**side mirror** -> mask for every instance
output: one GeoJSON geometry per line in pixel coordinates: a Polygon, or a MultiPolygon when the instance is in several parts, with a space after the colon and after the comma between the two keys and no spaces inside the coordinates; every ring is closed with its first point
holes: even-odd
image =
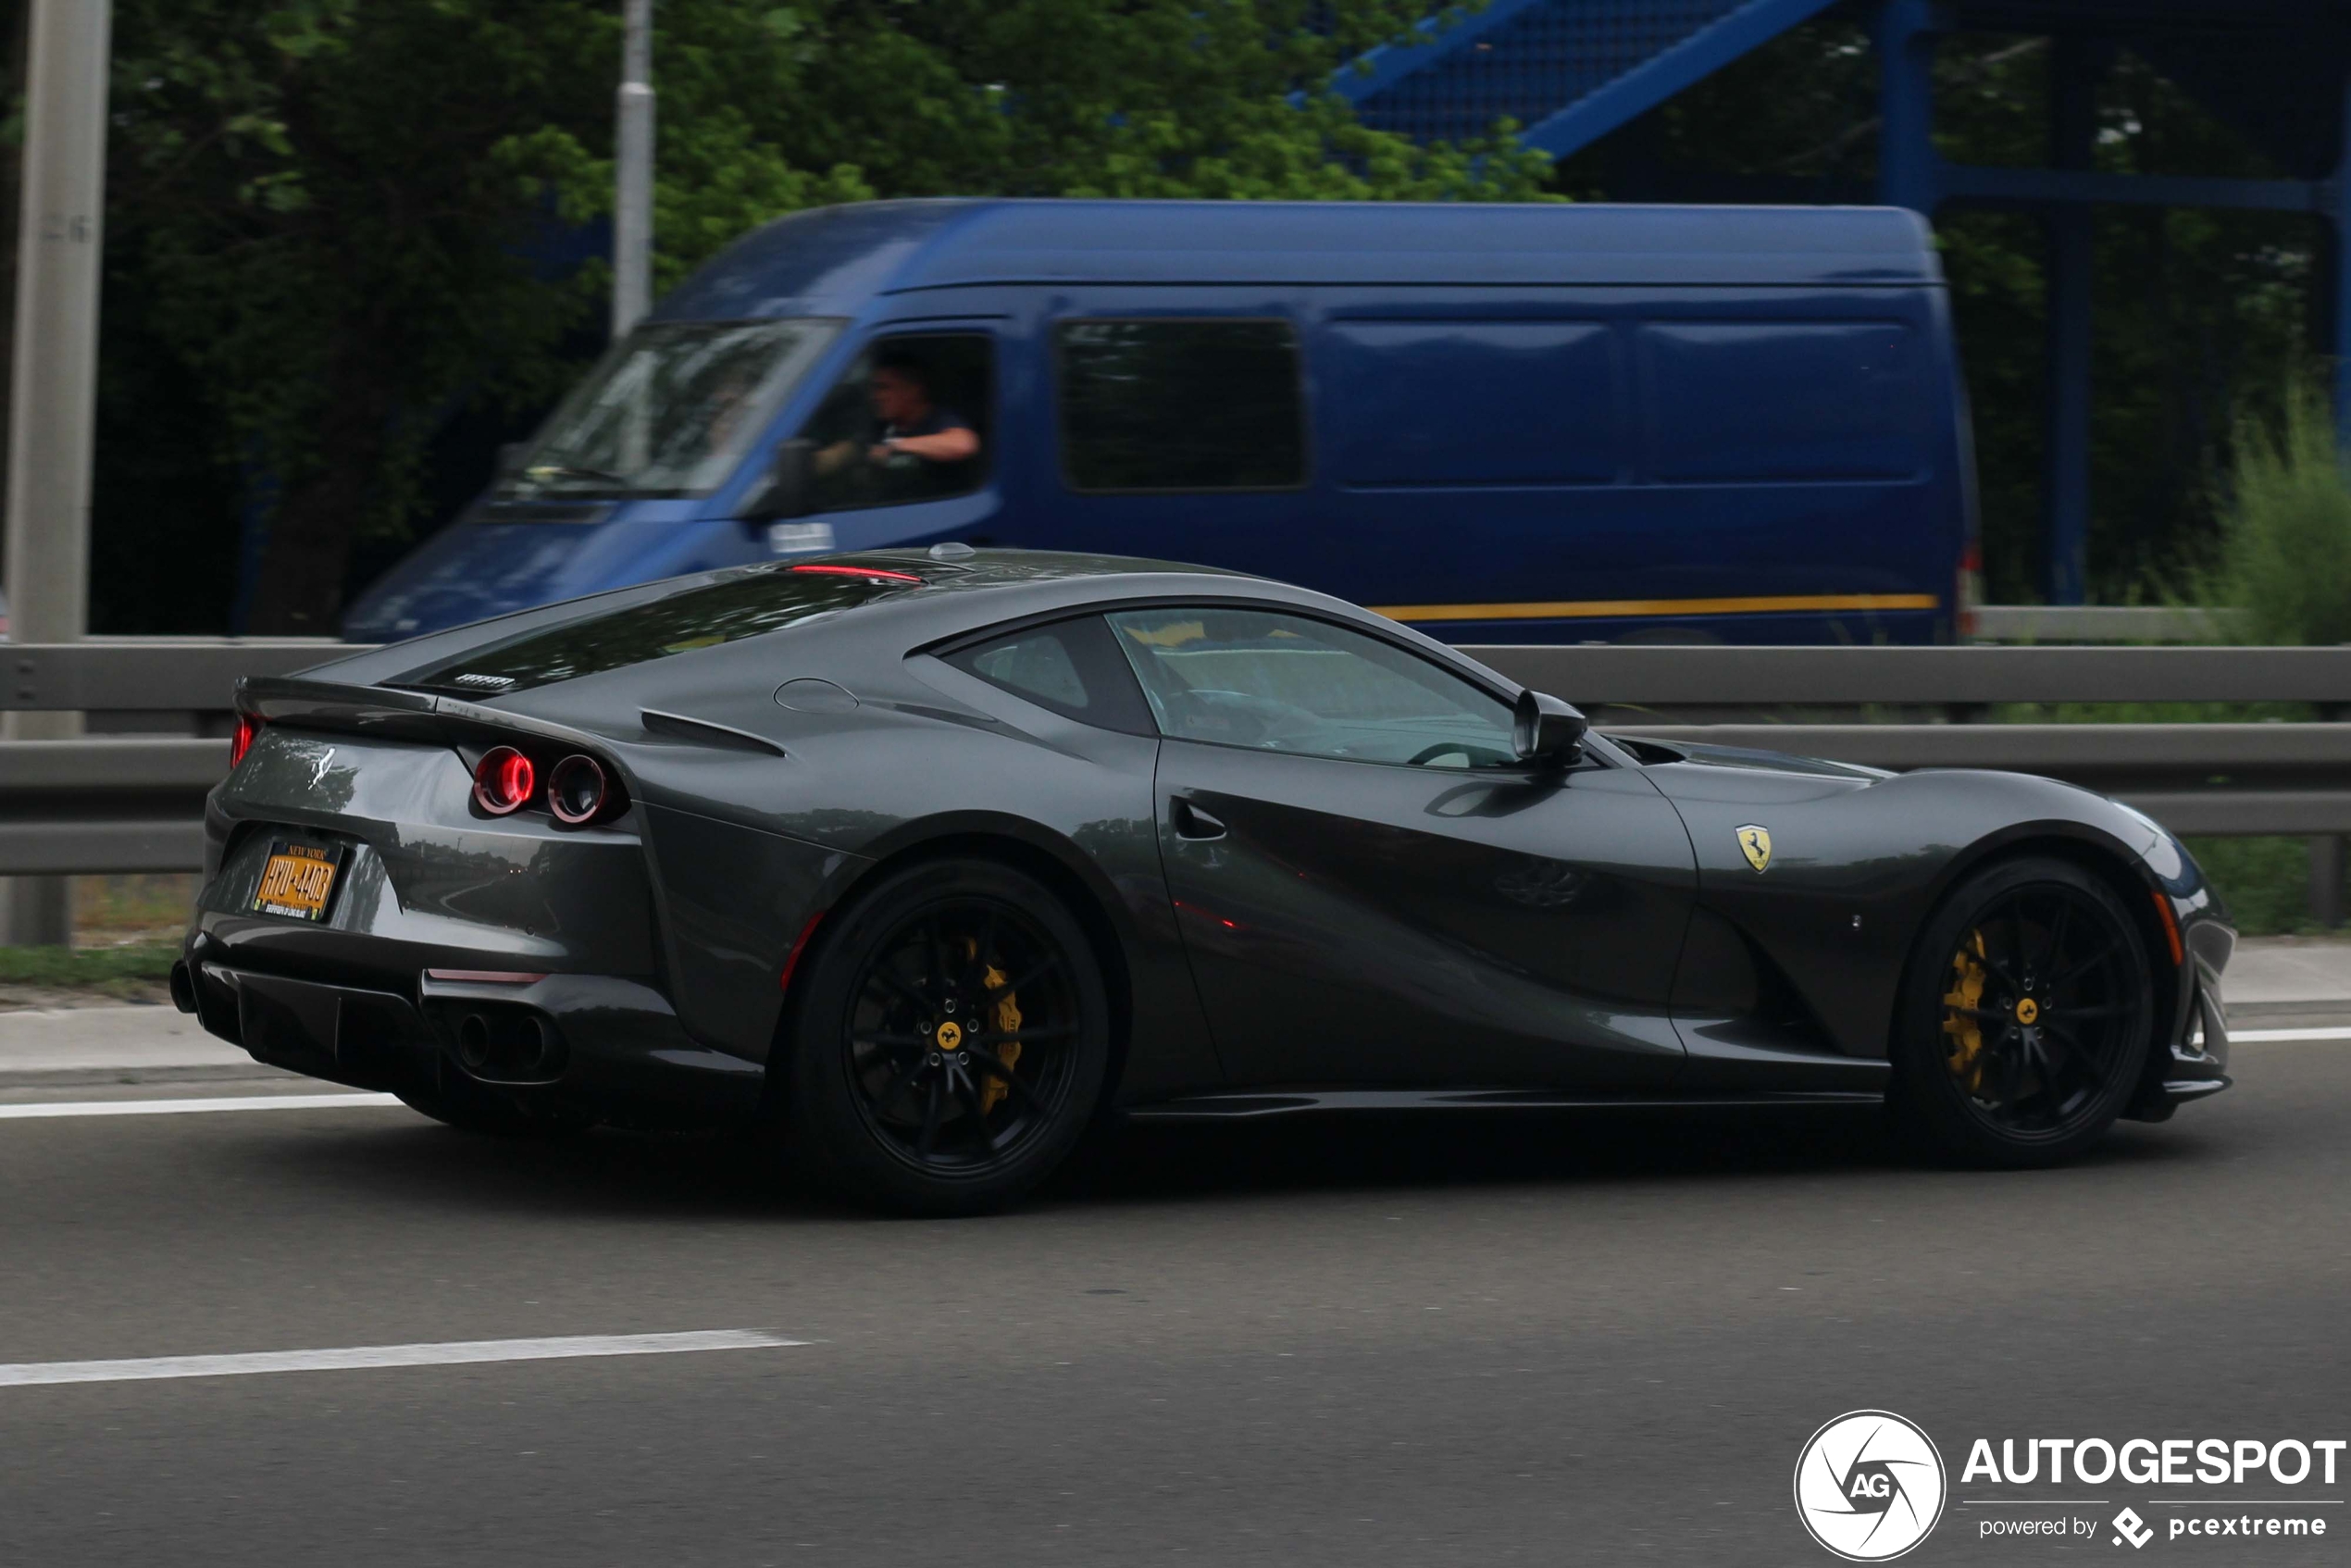
{"type": "Polygon", "coordinates": [[[1582,740],[1588,728],[1588,720],[1577,708],[1557,698],[1530,689],[1522,691],[1514,706],[1512,739],[1517,755],[1524,761],[1559,767],[1570,766],[1580,758],[1582,740]]]}
{"type": "Polygon", "coordinates": [[[766,486],[753,500],[744,517],[747,522],[763,522],[803,516],[813,510],[815,443],[806,438],[796,438],[780,442],[772,456],[766,486]]]}
{"type": "Polygon", "coordinates": [[[493,478],[503,479],[518,471],[529,455],[530,445],[526,442],[507,442],[498,447],[493,478]]]}

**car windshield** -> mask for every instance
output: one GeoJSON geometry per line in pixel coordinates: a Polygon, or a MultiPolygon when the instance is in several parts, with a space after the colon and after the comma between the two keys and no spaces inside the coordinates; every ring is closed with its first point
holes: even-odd
{"type": "Polygon", "coordinates": [[[508,499],[565,495],[689,496],[705,493],[726,480],[784,398],[840,329],[836,320],[773,319],[743,322],[660,322],[641,324],[609,353],[547,421],[522,463],[501,478],[500,493],[508,499]]]}

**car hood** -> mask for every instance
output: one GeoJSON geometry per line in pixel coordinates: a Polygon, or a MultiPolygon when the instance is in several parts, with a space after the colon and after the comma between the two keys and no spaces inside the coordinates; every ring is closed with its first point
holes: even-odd
{"type": "Polygon", "coordinates": [[[1802,775],[1867,783],[1895,777],[1890,770],[1766,750],[1734,747],[1675,740],[1668,741],[1632,735],[1605,737],[1646,763],[1685,761],[1716,767],[1743,768],[1776,774],[1802,775]]]}

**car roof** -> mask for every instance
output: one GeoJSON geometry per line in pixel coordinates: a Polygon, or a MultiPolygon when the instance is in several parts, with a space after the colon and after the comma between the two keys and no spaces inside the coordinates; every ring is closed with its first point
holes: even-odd
{"type": "Polygon", "coordinates": [[[1649,284],[1745,286],[1917,285],[1940,283],[1942,273],[1925,220],[1906,209],[1886,207],[1694,206],[1544,203],[1529,204],[935,199],[856,204],[807,210],[775,221],[739,240],[662,301],[653,319],[680,321],[854,313],[877,294],[1018,283],[1356,285],[1649,284]]]}
{"type": "Polygon", "coordinates": [[[759,633],[744,641],[833,640],[854,631],[861,644],[870,635],[904,651],[997,627],[1136,601],[1209,599],[1278,604],[1358,624],[1391,639],[1424,645],[1450,663],[1464,662],[1449,649],[1350,603],[1292,585],[1225,569],[1152,559],[1086,554],[949,545],[861,552],[695,574],[546,605],[361,653],[303,671],[304,677],[361,685],[400,679],[428,666],[531,634],[753,573],[868,570],[919,578],[920,581],[861,604],[849,620],[829,617],[759,633]]]}

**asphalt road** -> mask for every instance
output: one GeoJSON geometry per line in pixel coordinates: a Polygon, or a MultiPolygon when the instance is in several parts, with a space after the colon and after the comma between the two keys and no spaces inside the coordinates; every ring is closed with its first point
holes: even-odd
{"type": "MultiPolygon", "coordinates": [[[[2351,1041],[2240,1046],[2240,1088],[2159,1127],[2124,1126],[2096,1159],[2062,1172],[1997,1176],[1920,1167],[1887,1148],[1867,1114],[1344,1122],[1130,1133],[1100,1168],[1011,1217],[951,1223],[881,1222],[815,1201],[742,1147],[603,1134],[555,1148],[480,1143],[391,1108],[0,1120],[0,1363],[751,1327],[809,1343],[712,1352],[0,1388],[0,1563],[1823,1563],[1789,1500],[1798,1446],[1825,1419],[1858,1406],[1899,1411],[1936,1437],[1959,1497],[2072,1495],[2162,1516],[2147,1489],[1963,1487],[1958,1470],[1972,1436],[2349,1437],[2351,1041]]],[[[1988,1509],[1956,1504],[1910,1562],[2112,1558],[2110,1542],[1980,1541],[1988,1509]]],[[[2224,1563],[2339,1562],[2351,1553],[2351,1508],[2333,1507],[2325,1541],[2153,1542],[2146,1555],[2224,1563]]]]}

